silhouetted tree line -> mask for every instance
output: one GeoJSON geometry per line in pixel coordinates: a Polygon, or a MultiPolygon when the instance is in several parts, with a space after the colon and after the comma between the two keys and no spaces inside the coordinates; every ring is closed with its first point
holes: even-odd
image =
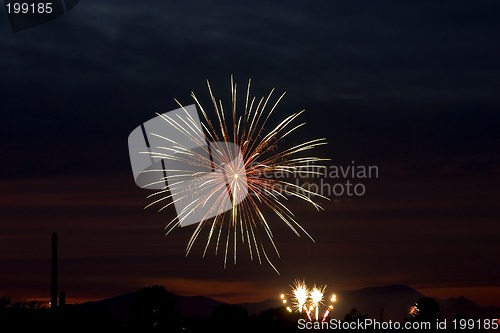
{"type": "MultiPolygon", "coordinates": [[[[284,307],[273,308],[263,311],[257,315],[249,315],[246,309],[237,305],[223,304],[215,307],[210,318],[185,316],[176,309],[176,299],[174,294],[168,291],[162,286],[150,286],[138,290],[134,295],[130,303],[126,318],[110,311],[97,303],[87,303],[79,305],[69,305],[63,308],[51,309],[36,301],[12,303],[9,297],[0,298],[0,332],[8,332],[50,329],[57,332],[88,332],[92,330],[96,331],[117,332],[153,332],[157,331],[194,333],[199,332],[239,332],[243,333],[268,331],[277,332],[298,332],[298,320],[305,317],[301,314],[288,312],[284,307]]],[[[443,315],[437,302],[431,298],[423,298],[417,301],[418,313],[404,319],[404,322],[429,321],[443,320],[443,315]]],[[[368,319],[368,314],[361,313],[354,307],[344,316],[343,320],[348,322],[368,319]]],[[[456,318],[468,318],[461,315],[456,318]]]]}

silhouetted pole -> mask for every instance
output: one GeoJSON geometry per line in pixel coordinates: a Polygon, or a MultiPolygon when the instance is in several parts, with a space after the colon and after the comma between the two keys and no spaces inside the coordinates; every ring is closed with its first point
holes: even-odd
{"type": "Polygon", "coordinates": [[[57,255],[58,250],[57,247],[58,240],[57,233],[54,232],[52,235],[52,248],[51,271],[51,308],[53,309],[57,308],[58,298],[58,289],[57,272],[58,274],[57,264],[58,260],[57,255]]]}

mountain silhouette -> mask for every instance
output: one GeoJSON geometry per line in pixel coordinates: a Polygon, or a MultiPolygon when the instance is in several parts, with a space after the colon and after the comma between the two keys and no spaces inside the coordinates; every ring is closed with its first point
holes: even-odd
{"type": "Polygon", "coordinates": [[[457,298],[450,298],[440,301],[439,304],[446,318],[451,319],[458,315],[465,315],[471,318],[500,318],[500,308],[491,306],[485,307],[481,306],[462,296],[457,298]]]}
{"type": "Polygon", "coordinates": [[[390,286],[370,287],[357,290],[344,291],[336,292],[338,301],[335,306],[332,316],[339,319],[343,319],[344,315],[354,308],[361,313],[367,314],[371,318],[379,320],[386,320],[401,321],[404,317],[408,316],[408,312],[411,306],[419,299],[426,296],[406,285],[388,285],[390,286]]]}
{"type": "Polygon", "coordinates": [[[226,304],[226,303],[218,301],[208,297],[202,296],[186,296],[176,295],[177,309],[183,314],[192,317],[210,317],[212,314],[214,308],[219,305],[226,304]]]}
{"type": "MultiPolygon", "coordinates": [[[[343,319],[345,315],[355,309],[362,314],[366,314],[370,318],[387,321],[402,321],[409,316],[409,310],[418,300],[427,296],[406,285],[391,285],[387,286],[371,287],[356,290],[336,291],[337,301],[331,314],[332,318],[343,319]]],[[[463,297],[442,300],[436,299],[445,317],[450,319],[458,315],[465,315],[472,318],[500,318],[500,307],[483,307],[463,297]]],[[[183,315],[189,317],[204,317],[208,318],[212,315],[214,308],[220,305],[229,304],[204,296],[189,296],[175,295],[176,309],[183,315]]],[[[102,300],[84,303],[78,306],[90,306],[109,311],[112,315],[126,321],[131,301],[135,293],[129,293],[102,300]]],[[[252,316],[273,308],[280,308],[283,304],[279,298],[271,298],[258,302],[233,304],[247,310],[248,315],[252,316]]]]}

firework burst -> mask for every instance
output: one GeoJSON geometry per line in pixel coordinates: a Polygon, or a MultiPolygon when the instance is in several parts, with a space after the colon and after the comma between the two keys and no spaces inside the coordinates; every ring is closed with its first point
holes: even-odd
{"type": "MultiPolygon", "coordinates": [[[[318,286],[314,285],[312,288],[308,287],[304,280],[300,280],[296,279],[291,287],[291,303],[296,312],[301,313],[305,313],[309,321],[316,320],[314,321],[319,321],[320,312],[322,307],[324,307],[324,311],[321,320],[325,321],[333,308],[333,303],[337,300],[334,294],[330,297],[328,306],[324,306],[326,301],[325,297],[326,285],[322,286],[318,286]]],[[[282,299],[283,304],[289,304],[285,294],[281,294],[280,298],[282,299]]],[[[294,311],[289,305],[286,309],[290,312],[294,311]]]]}
{"type": "Polygon", "coordinates": [[[168,185],[148,196],[153,201],[145,207],[160,205],[160,211],[171,205],[181,201],[188,202],[177,217],[165,226],[167,235],[201,208],[205,209],[189,240],[186,249],[186,256],[190,253],[196,240],[202,235],[202,231],[207,233],[203,254],[204,257],[209,247],[214,245],[216,254],[222,250],[224,254],[224,268],[231,253],[235,264],[237,256],[237,244],[246,244],[251,259],[257,258],[260,264],[263,258],[279,273],[269,258],[266,242],[280,258],[271,228],[271,221],[278,220],[284,223],[298,236],[303,234],[315,241],[295,218],[289,206],[289,198],[297,198],[310,204],[318,210],[322,209],[317,200],[325,197],[287,179],[298,172],[302,175],[314,176],[322,174],[321,162],[327,160],[313,156],[301,156],[309,151],[326,143],[325,138],[313,139],[279,150],[294,133],[306,123],[295,123],[304,110],[291,114],[272,127],[271,118],[285,94],[281,94],[274,100],[274,89],[266,96],[259,99],[250,95],[251,80],[249,80],[241,107],[237,94],[237,86],[231,76],[231,103],[228,110],[215,95],[208,80],[207,85],[210,96],[210,108],[204,106],[195,94],[190,93],[194,103],[201,113],[202,135],[192,135],[195,122],[180,102],[176,101],[185,112],[183,116],[170,116],[166,113],[160,115],[168,125],[185,134],[197,149],[192,149],[186,145],[156,133],[150,134],[165,141],[165,146],[151,147],[149,154],[152,159],[169,160],[174,167],[146,171],[160,173],[158,178],[143,188],[164,182],[168,185]]]}
{"type": "Polygon", "coordinates": [[[420,311],[419,307],[418,309],[418,304],[416,303],[410,307],[409,312],[410,317],[415,318],[413,317],[417,317],[420,311]]]}
{"type": "Polygon", "coordinates": [[[306,306],[309,295],[309,289],[305,283],[305,281],[296,280],[292,289],[293,301],[293,303],[295,307],[298,311],[300,313],[304,310],[309,310],[306,306]]]}
{"type": "Polygon", "coordinates": [[[318,287],[314,285],[310,292],[310,304],[311,302],[310,308],[311,312],[313,309],[315,312],[315,317],[316,321],[318,320],[319,310],[320,305],[322,305],[324,300],[324,292],[326,288],[326,286],[322,286],[318,287]]]}

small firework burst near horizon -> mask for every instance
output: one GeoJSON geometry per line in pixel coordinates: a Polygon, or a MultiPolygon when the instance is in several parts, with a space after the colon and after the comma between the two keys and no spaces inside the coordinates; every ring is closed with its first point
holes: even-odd
{"type": "MultiPolygon", "coordinates": [[[[288,295],[291,296],[291,303],[292,307],[288,306],[285,308],[290,312],[294,311],[301,314],[304,312],[309,321],[320,321],[320,310],[323,313],[321,319],[322,322],[326,320],[333,308],[333,304],[337,301],[336,295],[332,294],[330,298],[325,299],[325,293],[327,286],[319,286],[313,285],[313,287],[308,287],[304,280],[296,279],[291,287],[291,293],[288,295]],[[324,306],[324,311],[320,309],[324,306]],[[328,305],[324,304],[328,301],[328,305]]],[[[281,294],[280,297],[284,305],[289,303],[285,294],[281,294]]]]}
{"type": "Polygon", "coordinates": [[[409,312],[410,317],[414,318],[415,317],[419,314],[420,310],[417,303],[416,303],[410,307],[409,312]]]}
{"type": "Polygon", "coordinates": [[[181,167],[170,169],[165,167],[147,172],[158,172],[157,181],[147,184],[169,183],[165,187],[148,196],[153,201],[145,207],[160,205],[160,211],[180,200],[190,200],[181,213],[165,226],[167,236],[176,226],[181,226],[186,216],[194,215],[199,207],[210,210],[200,218],[187,244],[186,256],[190,253],[196,240],[204,235],[205,243],[203,253],[203,258],[211,245],[215,248],[215,253],[224,252],[224,268],[231,253],[236,265],[238,244],[245,244],[251,260],[257,259],[260,264],[264,258],[279,275],[278,270],[271,261],[268,248],[279,258],[280,254],[273,235],[272,224],[281,221],[297,236],[306,235],[314,242],[313,238],[301,225],[290,208],[293,198],[309,203],[317,210],[322,210],[318,199],[329,199],[289,180],[295,174],[314,176],[321,175],[324,169],[322,162],[329,160],[308,155],[308,151],[327,143],[324,138],[312,139],[287,147],[287,141],[306,124],[297,121],[304,110],[293,113],[277,121],[277,125],[271,125],[272,116],[277,114],[276,110],[285,93],[274,98],[274,87],[267,96],[259,98],[250,95],[251,80],[248,81],[243,101],[239,101],[236,84],[231,76],[230,106],[226,107],[222,101],[216,98],[209,80],[207,84],[210,100],[209,107],[203,104],[194,92],[190,94],[201,115],[202,135],[196,136],[192,135],[195,122],[180,102],[175,100],[185,112],[185,118],[178,115],[170,116],[166,113],[160,115],[167,124],[186,136],[201,148],[191,149],[158,133],[150,133],[166,141],[165,147],[151,147],[151,152],[145,152],[153,159],[170,161],[187,165],[191,171],[181,167]],[[196,186],[192,186],[194,179],[198,179],[196,186]],[[228,192],[230,201],[225,200],[228,192]],[[171,195],[175,190],[177,197],[171,195]]]}

